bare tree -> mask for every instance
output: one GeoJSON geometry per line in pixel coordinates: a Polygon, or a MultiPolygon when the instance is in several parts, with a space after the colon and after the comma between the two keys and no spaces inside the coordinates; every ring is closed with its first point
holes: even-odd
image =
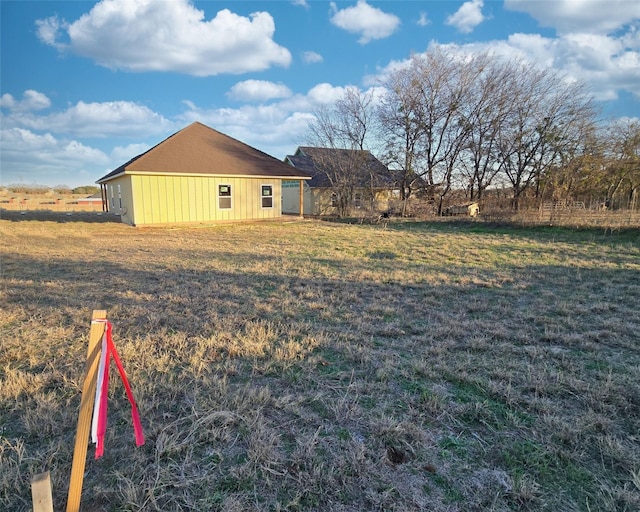
{"type": "Polygon", "coordinates": [[[488,63],[487,55],[457,55],[445,52],[436,51],[427,53],[421,70],[423,99],[428,114],[426,118],[427,125],[426,150],[427,175],[430,183],[434,184],[434,175],[439,185],[436,189],[438,193],[437,213],[441,215],[445,198],[451,190],[462,152],[467,145],[473,126],[473,121],[477,107],[474,100],[475,85],[481,78],[488,63]]]}
{"type": "Polygon", "coordinates": [[[409,65],[390,74],[386,85],[388,92],[379,111],[379,121],[386,139],[386,156],[402,170],[403,188],[403,197],[407,198],[412,189],[411,184],[417,183],[426,188],[437,203],[437,212],[441,213],[444,198],[451,190],[459,158],[471,131],[472,110],[471,93],[487,62],[486,56],[463,56],[439,49],[434,49],[424,54],[413,56],[409,65]]]}
{"type": "Polygon", "coordinates": [[[617,120],[608,126],[606,134],[607,147],[606,158],[605,176],[607,187],[607,198],[612,199],[615,195],[626,196],[626,203],[634,210],[638,205],[638,198],[640,186],[640,123],[636,120],[627,118],[617,120]]]}
{"type": "Polygon", "coordinates": [[[383,158],[388,168],[392,169],[395,174],[400,190],[400,197],[403,203],[403,216],[406,209],[406,204],[414,189],[416,182],[420,181],[418,166],[421,158],[421,142],[425,134],[425,127],[423,121],[422,104],[419,91],[415,85],[416,80],[414,71],[411,67],[399,69],[392,73],[385,84],[388,92],[382,99],[377,111],[378,128],[383,144],[383,158]]]}
{"type": "MultiPolygon", "coordinates": [[[[311,138],[317,146],[361,151],[375,140],[381,149],[381,156],[399,186],[405,209],[407,200],[419,190],[432,199],[440,214],[447,196],[460,185],[471,199],[481,199],[488,188],[496,184],[510,185],[513,209],[519,209],[523,197],[568,197],[581,190],[591,181],[589,177],[603,169],[602,154],[594,126],[596,113],[591,98],[579,83],[573,83],[557,72],[519,61],[505,61],[487,54],[471,55],[435,48],[423,54],[413,56],[408,62],[389,73],[383,85],[386,92],[374,107],[374,97],[353,87],[331,107],[318,111],[310,130],[311,138]]],[[[608,172],[601,175],[610,182],[609,195],[625,190],[631,199],[636,197],[640,179],[637,175],[638,125],[631,125],[626,135],[611,135],[618,160],[611,154],[608,158],[608,172]]],[[[325,171],[335,190],[340,208],[346,209],[351,202],[355,184],[369,179],[372,199],[376,177],[363,160],[354,153],[339,164],[327,162],[325,171]]]]}
{"type": "MultiPolygon", "coordinates": [[[[517,211],[523,194],[532,187],[538,187],[544,172],[559,163],[558,159],[569,146],[577,144],[581,132],[579,127],[588,125],[587,120],[595,116],[591,99],[580,84],[567,82],[564,77],[554,71],[541,69],[532,64],[520,64],[519,76],[513,82],[513,104],[505,121],[500,127],[498,149],[499,166],[513,188],[512,205],[517,211]]],[[[539,195],[539,187],[535,192],[539,195]]]]}
{"type": "Polygon", "coordinates": [[[591,195],[592,190],[602,175],[604,162],[603,142],[594,123],[588,123],[575,127],[579,130],[575,137],[564,139],[560,137],[555,137],[559,146],[557,163],[551,165],[541,174],[537,188],[539,200],[566,201],[591,195]]]}
{"type": "Polygon", "coordinates": [[[369,152],[364,149],[371,129],[373,93],[363,92],[356,88],[348,88],[343,96],[332,106],[319,109],[314,112],[315,119],[310,125],[306,136],[307,142],[318,150],[314,151],[313,158],[316,169],[323,173],[330,184],[334,197],[334,203],[340,216],[346,215],[354,199],[354,190],[364,183],[370,184],[370,198],[373,198],[373,176],[374,170],[370,168],[369,152]]]}
{"type": "Polygon", "coordinates": [[[471,103],[467,120],[471,126],[460,160],[461,170],[467,184],[468,197],[472,200],[481,200],[484,192],[491,186],[496,176],[500,171],[498,164],[498,145],[500,129],[507,118],[511,104],[511,84],[516,75],[513,63],[491,60],[485,55],[485,65],[482,73],[473,85],[470,95],[471,103]]]}

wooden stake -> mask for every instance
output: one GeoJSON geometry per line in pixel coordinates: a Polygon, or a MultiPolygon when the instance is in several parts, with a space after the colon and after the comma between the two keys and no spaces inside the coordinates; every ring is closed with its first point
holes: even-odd
{"type": "MultiPolygon", "coordinates": [[[[66,512],[79,512],[86,459],[92,415],[95,398],[96,383],[101,350],[101,343],[105,330],[105,323],[92,321],[90,335],[82,394],[72,466],[66,512]]],[[[106,310],[93,310],[92,320],[106,319],[106,310]]]]}
{"type": "Polygon", "coordinates": [[[36,475],[32,478],[31,483],[32,498],[33,508],[33,512],[53,512],[53,506],[50,476],[49,471],[36,475]]]}

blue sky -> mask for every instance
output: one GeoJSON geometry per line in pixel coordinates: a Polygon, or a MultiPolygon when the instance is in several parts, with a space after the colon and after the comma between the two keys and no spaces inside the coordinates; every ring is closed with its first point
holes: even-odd
{"type": "Polygon", "coordinates": [[[529,59],[585,83],[600,106],[604,117],[640,117],[640,3],[636,0],[553,0],[387,1],[361,0],[327,2],[309,0],[249,1],[135,0],[70,1],[1,1],[0,150],[0,184],[15,183],[76,186],[89,184],[192,122],[199,121],[281,159],[303,144],[306,127],[319,107],[332,104],[348,87],[377,88],[386,70],[437,44],[461,51],[490,52],[510,58],[529,59]]]}

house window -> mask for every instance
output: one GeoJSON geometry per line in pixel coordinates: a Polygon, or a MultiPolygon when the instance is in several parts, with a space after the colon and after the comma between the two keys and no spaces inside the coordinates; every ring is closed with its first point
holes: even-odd
{"type": "Polygon", "coordinates": [[[357,208],[361,208],[362,206],[362,196],[360,193],[356,193],[354,197],[354,207],[357,208]]]}
{"type": "Polygon", "coordinates": [[[112,185],[109,186],[110,190],[110,194],[111,204],[112,210],[115,206],[114,191],[114,189],[113,185],[112,185]]]}
{"type": "Polygon", "coordinates": [[[261,204],[262,208],[273,208],[273,185],[261,185],[261,204]]]}
{"type": "Polygon", "coordinates": [[[231,186],[229,185],[218,185],[218,193],[219,209],[231,209],[232,205],[231,186]]]}
{"type": "Polygon", "coordinates": [[[117,187],[118,188],[118,192],[119,208],[122,209],[122,199],[121,186],[119,183],[117,187]]]}
{"type": "Polygon", "coordinates": [[[338,207],[338,201],[337,194],[332,192],[330,200],[331,202],[331,207],[335,208],[338,207]]]}

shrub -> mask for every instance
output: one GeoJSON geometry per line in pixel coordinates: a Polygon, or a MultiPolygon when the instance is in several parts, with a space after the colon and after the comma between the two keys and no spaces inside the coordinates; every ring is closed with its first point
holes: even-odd
{"type": "Polygon", "coordinates": [[[87,194],[89,195],[94,194],[100,191],[100,187],[89,185],[85,185],[87,186],[81,186],[73,188],[72,191],[73,194],[87,194]]]}
{"type": "Polygon", "coordinates": [[[53,191],[58,194],[69,194],[72,192],[69,186],[65,185],[55,185],[57,186],[53,187],[53,191]]]}
{"type": "Polygon", "coordinates": [[[44,194],[50,191],[50,187],[45,185],[33,184],[23,184],[11,184],[7,186],[7,190],[12,193],[25,194],[44,194]]]}

